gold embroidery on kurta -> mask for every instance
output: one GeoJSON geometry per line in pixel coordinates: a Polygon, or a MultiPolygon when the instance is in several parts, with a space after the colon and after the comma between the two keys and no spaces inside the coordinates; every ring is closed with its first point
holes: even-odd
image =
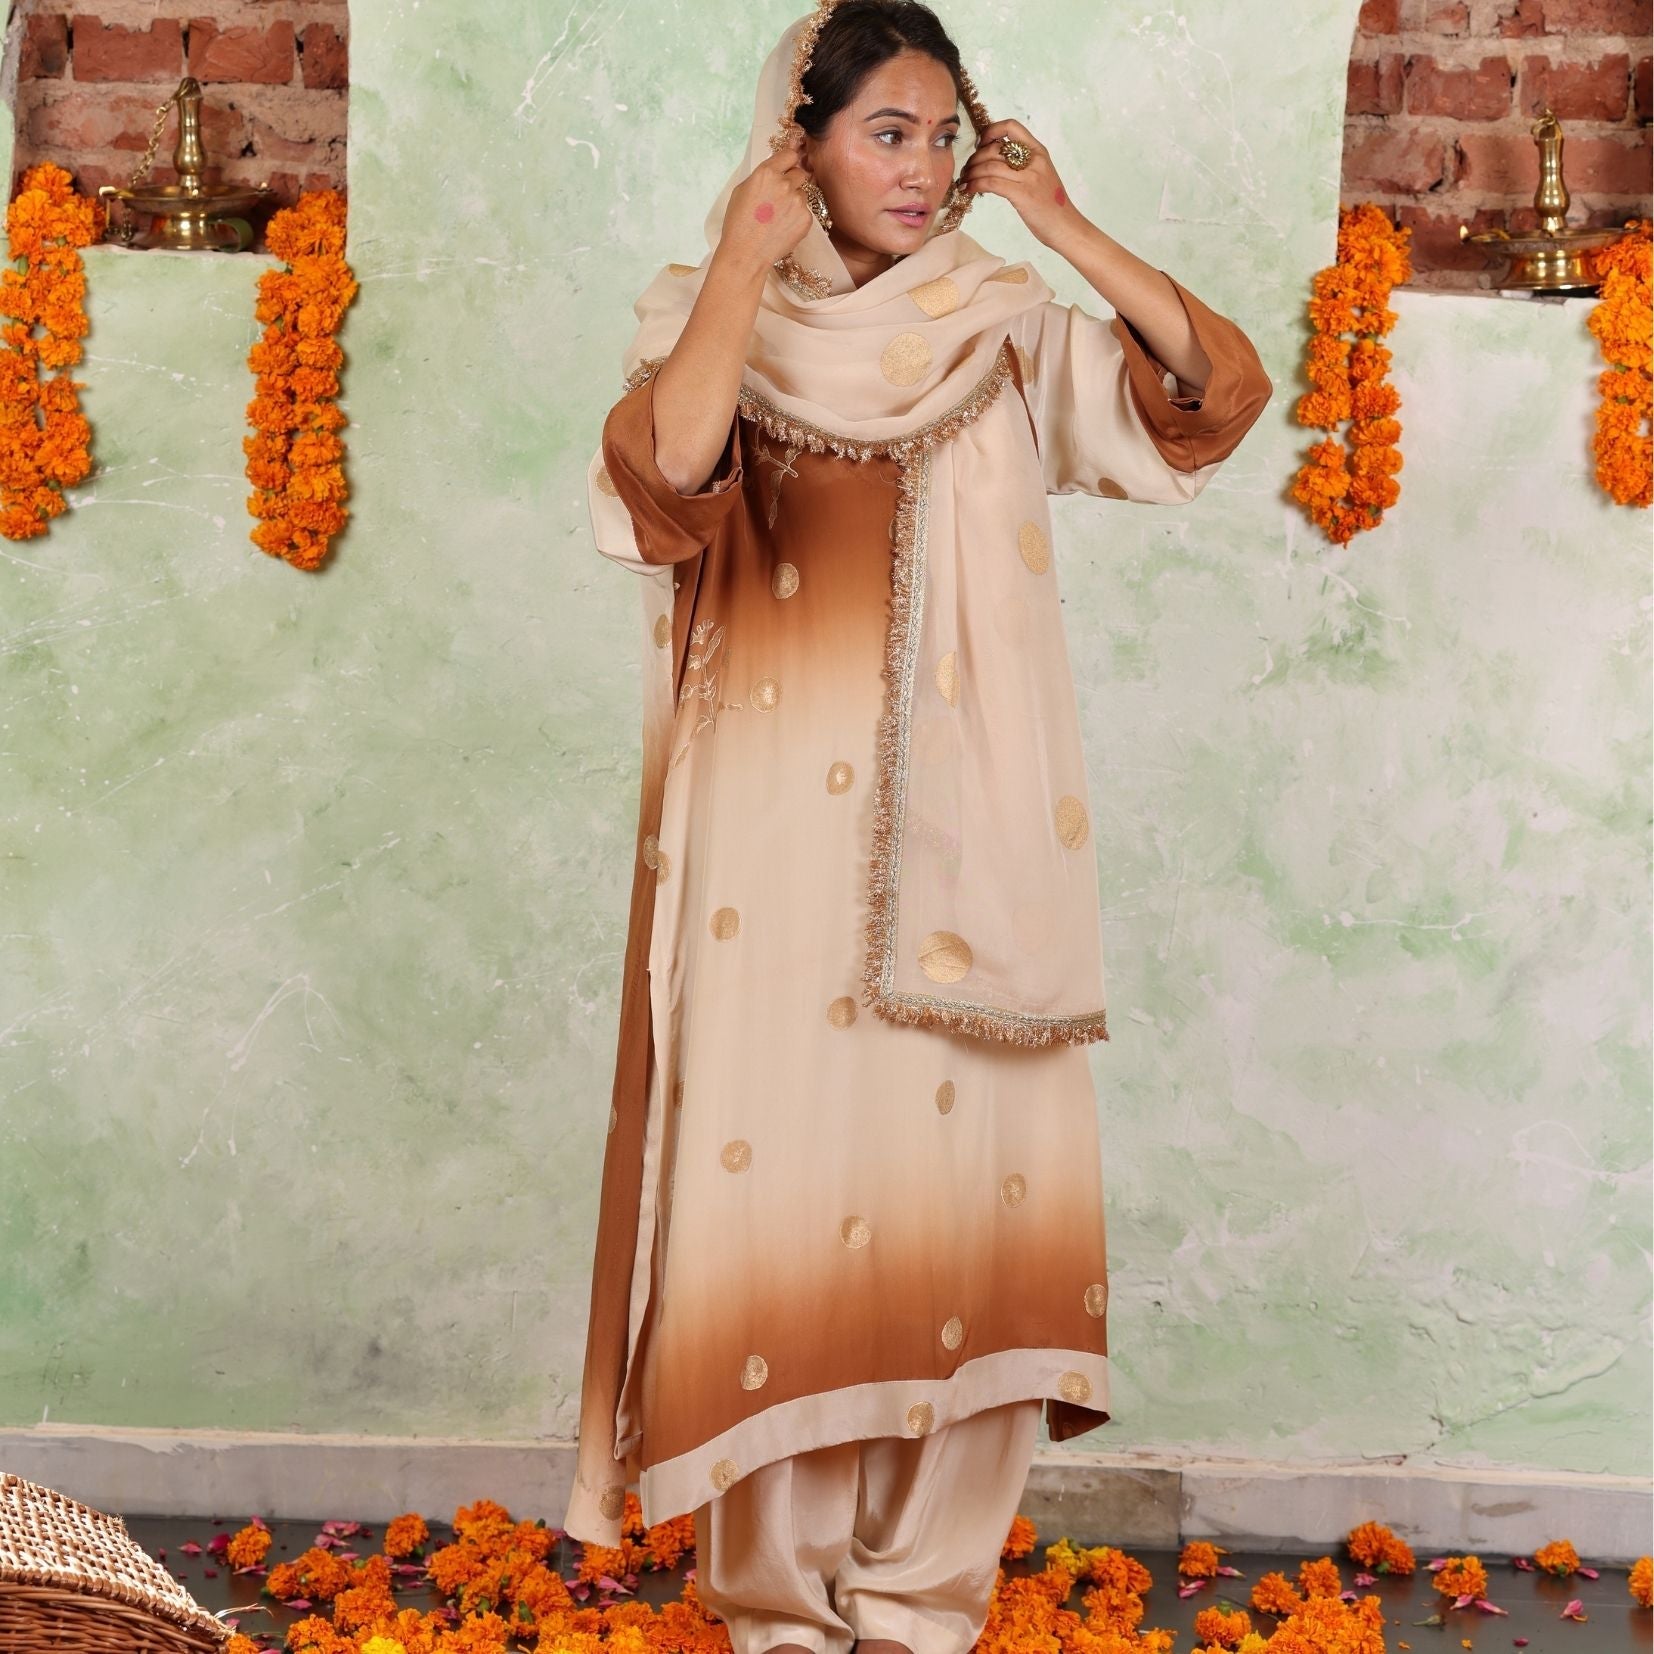
{"type": "Polygon", "coordinates": [[[740,1381],[743,1388],[749,1390],[755,1390],[763,1386],[769,1375],[768,1362],[760,1355],[754,1354],[748,1356],[742,1370],[740,1381]]]}
{"type": "Polygon", "coordinates": [[[1063,1398],[1071,1402],[1082,1403],[1088,1400],[1092,1391],[1090,1380],[1083,1374],[1076,1371],[1066,1371],[1059,1377],[1058,1386],[1063,1398]]]}
{"type": "Polygon", "coordinates": [[[951,1351],[959,1348],[963,1340],[964,1332],[962,1320],[957,1316],[952,1316],[942,1327],[940,1337],[945,1347],[951,1351]]]}
{"type": "Polygon", "coordinates": [[[618,497],[618,491],[606,466],[600,464],[595,477],[597,487],[600,492],[610,497],[618,497]]]}
{"type": "Polygon", "coordinates": [[[1076,849],[1083,845],[1088,835],[1089,827],[1088,815],[1083,801],[1073,795],[1064,795],[1057,800],[1055,812],[1055,824],[1059,839],[1067,848],[1076,849]]]}
{"type": "Polygon", "coordinates": [[[960,297],[957,286],[952,279],[944,275],[912,288],[908,295],[919,308],[928,316],[936,318],[949,314],[959,307],[960,297]]]}
{"type": "Polygon", "coordinates": [[[612,1484],[604,1488],[599,1501],[599,1508],[603,1517],[610,1520],[619,1519],[625,1512],[625,1486],[612,1484]]]}
{"type": "Polygon", "coordinates": [[[1084,1307],[1089,1316],[1100,1318],[1105,1314],[1108,1296],[1108,1289],[1106,1283],[1093,1283],[1087,1287],[1084,1296],[1084,1307]]]}
{"type": "MultiPolygon", "coordinates": [[[[760,462],[775,466],[776,470],[771,474],[767,491],[767,525],[773,529],[777,518],[781,485],[786,476],[798,477],[798,473],[794,467],[793,462],[803,450],[803,443],[793,443],[787,447],[784,457],[779,459],[771,452],[762,434],[756,442],[756,453],[760,462]]],[[[776,595],[784,596],[789,594],[777,591],[776,595]]],[[[793,577],[796,585],[796,569],[793,577]]]]}
{"type": "Polygon", "coordinates": [[[1033,573],[1044,573],[1049,567],[1049,545],[1041,528],[1035,522],[1027,521],[1020,526],[1018,537],[1019,551],[1024,562],[1033,573]]]}
{"type": "Polygon", "coordinates": [[[720,940],[733,938],[739,931],[739,912],[733,907],[725,906],[719,908],[712,914],[709,922],[712,935],[720,940]]]}
{"type": "Polygon", "coordinates": [[[658,837],[653,834],[648,834],[643,841],[642,856],[645,865],[656,872],[657,883],[664,883],[669,876],[671,864],[669,856],[660,849],[658,837]]]}
{"type": "Polygon", "coordinates": [[[833,1000],[828,1007],[827,1019],[834,1028],[847,1028],[855,1022],[858,1012],[856,1002],[852,996],[842,996],[833,1000]]]}
{"type": "Polygon", "coordinates": [[[910,1433],[915,1436],[923,1436],[931,1431],[934,1421],[934,1408],[930,1402],[920,1402],[913,1405],[907,1410],[906,1421],[910,1433]]]}
{"type": "Polygon", "coordinates": [[[752,1151],[750,1143],[742,1139],[732,1139],[724,1145],[720,1154],[720,1163],[727,1170],[733,1173],[743,1172],[750,1167],[752,1160],[752,1151]]]}
{"type": "Polygon", "coordinates": [[[780,562],[772,573],[771,584],[772,594],[778,599],[786,599],[795,594],[799,588],[800,576],[797,567],[789,562],[780,562]]]}
{"type": "Polygon", "coordinates": [[[853,783],[854,775],[853,767],[846,761],[837,761],[829,767],[826,779],[826,789],[831,794],[837,795],[848,791],[853,783]]]}
{"type": "Polygon", "coordinates": [[[973,951],[964,938],[951,931],[939,930],[929,933],[921,942],[919,948],[919,963],[926,975],[937,982],[951,982],[959,980],[969,972],[974,961],[973,951]]]}
{"type": "Polygon", "coordinates": [[[950,707],[957,705],[958,695],[957,653],[950,650],[941,657],[935,669],[935,681],[939,692],[950,707]]]}
{"type": "Polygon", "coordinates": [[[935,1094],[935,1104],[940,1114],[946,1115],[951,1111],[954,1105],[956,1093],[955,1083],[949,1079],[939,1085],[935,1094]]]}
{"type": "Polygon", "coordinates": [[[771,677],[765,677],[756,681],[752,686],[749,697],[750,703],[754,709],[765,711],[773,710],[778,703],[780,696],[780,686],[778,681],[771,677]]]}
{"type": "Polygon", "coordinates": [[[667,268],[670,274],[676,277],[682,277],[695,274],[699,266],[678,262],[671,262],[667,268]]]}
{"type": "Polygon", "coordinates": [[[1103,497],[1121,500],[1125,500],[1129,498],[1127,491],[1113,479],[1106,476],[1099,476],[1096,486],[1098,494],[1103,497]]]}
{"type": "Polygon", "coordinates": [[[916,384],[930,369],[933,357],[930,344],[923,335],[912,331],[905,331],[893,337],[881,353],[880,366],[882,374],[891,384],[904,387],[916,384]]]}
{"type": "Polygon", "coordinates": [[[724,627],[708,618],[696,621],[691,631],[685,664],[684,680],[679,693],[679,705],[696,698],[705,703],[686,739],[669,763],[674,766],[685,757],[694,738],[703,729],[714,726],[719,705],[717,675],[712,662],[723,643],[724,627]]]}
{"type": "Polygon", "coordinates": [[[656,618],[653,629],[653,636],[657,647],[665,648],[670,645],[672,636],[672,625],[670,617],[664,613],[656,618]]]}
{"type": "Polygon", "coordinates": [[[1022,1173],[1012,1173],[1004,1179],[1001,1188],[1001,1198],[1004,1204],[1011,1207],[1021,1204],[1026,1195],[1026,1181],[1022,1173]]]}
{"type": "Polygon", "coordinates": [[[1006,267],[987,278],[989,280],[1017,284],[1025,284],[1028,279],[1028,269],[1024,267],[1006,267]]]}
{"type": "Polygon", "coordinates": [[[721,1458],[712,1465],[710,1472],[710,1481],[720,1491],[727,1491],[740,1477],[740,1473],[734,1461],[727,1458],[721,1458]]]}
{"type": "Polygon", "coordinates": [[[846,1247],[853,1249],[859,1249],[867,1245],[871,1238],[871,1225],[864,1219],[856,1214],[843,1219],[840,1230],[841,1239],[846,1247]]]}

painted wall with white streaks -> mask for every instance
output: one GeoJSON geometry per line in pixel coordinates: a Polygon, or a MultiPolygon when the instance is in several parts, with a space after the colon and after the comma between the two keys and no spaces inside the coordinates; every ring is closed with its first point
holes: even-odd
{"type": "MultiPolygon", "coordinates": [[[[582,471],[618,382],[632,296],[665,260],[702,257],[701,219],[746,134],[755,72],[794,6],[703,9],[633,0],[459,8],[360,0],[352,23],[351,256],[362,290],[345,326],[353,522],[325,576],[301,575],[250,545],[240,444],[258,259],[92,250],[85,397],[100,466],[47,537],[0,550],[0,1421],[572,1437],[610,1075],[638,768],[637,590],[590,547],[582,471]]],[[[954,0],[944,10],[991,112],[1017,115],[1051,146],[1083,211],[1249,330],[1279,388],[1263,420],[1200,501],[1181,511],[1057,499],[1058,554],[1097,810],[1113,1041],[1095,1048],[1110,1208],[1115,1422],[1072,1445],[1318,1458],[1373,1455],[1640,1474],[1648,1462],[1648,517],[1609,505],[1588,472],[1595,357],[1583,300],[1555,305],[1403,293],[1394,337],[1406,456],[1403,501],[1382,532],[1331,550],[1283,495],[1306,436],[1293,422],[1309,276],[1332,257],[1345,70],[1356,0],[1297,8],[1289,47],[1233,3],[1116,9],[954,0]]],[[[972,208],[970,233],[1010,257],[1032,256],[1065,300],[1107,306],[991,197],[972,208]]]]}

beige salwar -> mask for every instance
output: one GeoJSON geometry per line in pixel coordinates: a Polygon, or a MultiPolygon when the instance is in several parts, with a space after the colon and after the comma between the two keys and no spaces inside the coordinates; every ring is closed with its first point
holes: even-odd
{"type": "Polygon", "coordinates": [[[920,1438],[879,1437],[841,1442],[772,1461],[695,1510],[697,1589],[702,1602],[726,1621],[734,1654],[760,1654],[782,1643],[796,1643],[822,1654],[844,1654],[855,1640],[889,1639],[919,1654],[962,1654],[974,1645],[986,1621],[1004,1543],[1019,1504],[1037,1433],[1041,1402],[1031,1399],[991,1407],[920,1438]]]}

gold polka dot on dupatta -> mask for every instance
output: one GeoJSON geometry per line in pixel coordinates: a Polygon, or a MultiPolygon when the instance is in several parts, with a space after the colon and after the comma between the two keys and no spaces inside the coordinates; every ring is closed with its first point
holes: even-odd
{"type": "Polygon", "coordinates": [[[778,599],[788,598],[799,590],[800,576],[797,567],[789,562],[781,562],[773,571],[771,583],[772,594],[778,599]]]}
{"type": "Polygon", "coordinates": [[[922,334],[906,330],[890,340],[881,355],[880,363],[881,371],[889,383],[899,386],[909,386],[917,383],[930,370],[932,359],[931,347],[922,334]]]}
{"type": "Polygon", "coordinates": [[[871,1238],[871,1225],[863,1218],[853,1214],[842,1221],[840,1229],[841,1239],[845,1246],[851,1249],[859,1249],[867,1245],[871,1238]]]}
{"type": "Polygon", "coordinates": [[[744,1389],[753,1390],[760,1388],[767,1380],[769,1373],[767,1361],[761,1355],[753,1354],[747,1357],[740,1378],[741,1385],[744,1389]]]}
{"type": "Polygon", "coordinates": [[[1025,383],[1032,383],[1036,377],[1036,367],[1034,358],[1024,346],[1017,344],[1015,349],[1021,374],[1025,383]]]}
{"type": "Polygon", "coordinates": [[[957,705],[958,695],[958,672],[956,651],[949,651],[940,658],[935,669],[935,681],[939,692],[950,707],[957,705]]]}
{"type": "Polygon", "coordinates": [[[604,1488],[599,1501],[599,1509],[604,1518],[614,1520],[623,1516],[625,1509],[625,1486],[617,1484],[612,1484],[604,1488]]]}
{"type": "Polygon", "coordinates": [[[1057,800],[1055,811],[1055,823],[1058,837],[1065,846],[1071,849],[1078,849],[1085,843],[1089,830],[1088,814],[1083,801],[1073,795],[1064,795],[1057,800]]]}
{"type": "Polygon", "coordinates": [[[645,865],[655,871],[658,883],[664,883],[669,876],[671,865],[670,857],[660,849],[658,837],[654,834],[646,835],[643,842],[642,855],[645,865]]]}
{"type": "Polygon", "coordinates": [[[945,1115],[951,1112],[955,1102],[956,1094],[955,1083],[951,1080],[945,1080],[938,1087],[935,1094],[935,1104],[939,1113],[945,1115]]]}
{"type": "Polygon", "coordinates": [[[618,497],[618,492],[605,465],[600,465],[596,474],[596,484],[600,492],[610,497],[618,497]]]}
{"type": "Polygon", "coordinates": [[[780,686],[776,678],[766,677],[754,682],[750,692],[751,705],[756,709],[766,711],[773,710],[778,703],[780,695],[780,686]]]}
{"type": "Polygon", "coordinates": [[[1026,520],[1021,526],[1018,533],[1018,548],[1024,563],[1034,573],[1046,572],[1050,562],[1048,541],[1038,524],[1026,520]]]}
{"type": "Polygon", "coordinates": [[[934,318],[947,315],[959,307],[960,297],[956,284],[948,277],[944,275],[922,284],[910,290],[909,297],[929,316],[934,318]]]}
{"type": "Polygon", "coordinates": [[[857,1002],[850,996],[839,996],[828,1005],[827,1018],[831,1026],[838,1028],[847,1028],[855,1022],[858,1012],[857,1002]]]}
{"type": "Polygon", "coordinates": [[[963,1340],[964,1332],[963,1324],[959,1317],[953,1315],[942,1327],[940,1337],[945,1347],[951,1351],[959,1348],[963,1340]]]}
{"type": "Polygon", "coordinates": [[[1005,267],[988,278],[989,280],[1017,284],[1027,283],[1028,277],[1028,271],[1026,267],[1005,267]]]}
{"type": "Polygon", "coordinates": [[[854,769],[847,761],[836,761],[827,770],[826,785],[827,791],[831,794],[841,794],[849,790],[854,780],[854,769]]]}
{"type": "Polygon", "coordinates": [[[611,1105],[609,1112],[607,1131],[611,1133],[615,1130],[618,1124],[618,1112],[615,1106],[611,1105]]]}
{"type": "Polygon", "coordinates": [[[720,1153],[720,1164],[727,1170],[733,1173],[743,1172],[750,1167],[752,1160],[752,1150],[749,1142],[742,1139],[733,1139],[725,1143],[720,1153]]]}
{"type": "Polygon", "coordinates": [[[712,935],[717,939],[721,940],[733,938],[739,931],[739,915],[737,909],[725,906],[718,909],[711,915],[710,926],[712,935]]]}
{"type": "Polygon", "coordinates": [[[1021,1173],[1012,1173],[1004,1179],[1001,1188],[1001,1199],[1006,1206],[1014,1207],[1022,1203],[1026,1195],[1026,1180],[1021,1173]]]}
{"type": "Polygon", "coordinates": [[[654,624],[653,635],[657,647],[665,648],[670,644],[672,636],[672,625],[671,618],[667,615],[663,614],[658,616],[654,624]]]}
{"type": "Polygon", "coordinates": [[[1113,479],[1106,476],[1100,476],[1097,480],[1097,492],[1103,497],[1122,500],[1130,498],[1127,491],[1113,479]]]}
{"type": "Polygon", "coordinates": [[[934,1406],[929,1402],[920,1402],[913,1405],[907,1410],[906,1421],[909,1432],[914,1436],[924,1436],[932,1430],[934,1423],[934,1406]]]}
{"type": "Polygon", "coordinates": [[[728,1490],[740,1477],[740,1473],[734,1461],[727,1458],[721,1458],[714,1463],[710,1471],[710,1481],[720,1492],[728,1490]]]}
{"type": "Polygon", "coordinates": [[[1087,1286],[1084,1296],[1084,1304],[1087,1314],[1097,1319],[1105,1315],[1108,1298],[1108,1288],[1106,1283],[1097,1282],[1087,1286]]]}
{"type": "Polygon", "coordinates": [[[1058,1384],[1062,1397],[1070,1402],[1083,1403],[1089,1399],[1092,1391],[1091,1383],[1084,1374],[1070,1370],[1061,1374],[1058,1384]]]}
{"type": "Polygon", "coordinates": [[[959,980],[968,973],[974,961],[973,951],[964,938],[951,931],[939,930],[927,935],[920,944],[919,963],[926,975],[936,982],[951,982],[959,980]]]}
{"type": "Polygon", "coordinates": [[[667,268],[671,275],[678,277],[682,277],[695,274],[699,266],[678,262],[670,262],[667,268]]]}

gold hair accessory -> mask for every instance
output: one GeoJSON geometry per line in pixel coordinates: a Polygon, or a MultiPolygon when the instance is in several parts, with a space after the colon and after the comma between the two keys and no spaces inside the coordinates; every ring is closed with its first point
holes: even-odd
{"type": "Polygon", "coordinates": [[[1006,134],[999,141],[1000,150],[1008,165],[1015,170],[1022,170],[1030,164],[1033,158],[1033,150],[1013,136],[1006,134]]]}
{"type": "Polygon", "coordinates": [[[804,194],[811,211],[824,230],[829,230],[833,226],[825,196],[815,180],[811,179],[804,184],[804,194]]]}

